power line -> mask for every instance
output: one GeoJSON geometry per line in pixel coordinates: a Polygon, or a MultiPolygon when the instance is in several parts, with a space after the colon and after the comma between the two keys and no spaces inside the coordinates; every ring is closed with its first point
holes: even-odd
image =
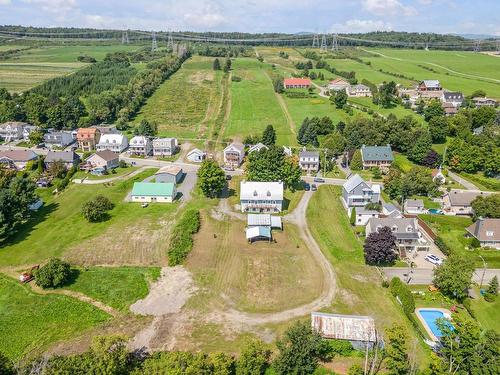
{"type": "Polygon", "coordinates": [[[154,52],[158,49],[157,41],[156,36],[156,32],[153,31],[152,34],[152,44],[151,51],[154,52]]]}

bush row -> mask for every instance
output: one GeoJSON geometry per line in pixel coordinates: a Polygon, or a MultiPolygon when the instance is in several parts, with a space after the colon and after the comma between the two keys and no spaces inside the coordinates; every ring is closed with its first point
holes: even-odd
{"type": "Polygon", "coordinates": [[[200,218],[199,211],[195,210],[187,210],[183,215],[173,230],[172,236],[168,252],[168,261],[170,266],[174,266],[183,263],[192,248],[193,242],[192,235],[198,232],[200,225],[200,218]]]}
{"type": "Polygon", "coordinates": [[[391,292],[393,296],[397,297],[401,304],[402,304],[403,310],[408,317],[412,317],[411,316],[415,309],[415,302],[410,290],[407,285],[402,282],[398,277],[394,277],[391,281],[389,287],[391,292]]]}

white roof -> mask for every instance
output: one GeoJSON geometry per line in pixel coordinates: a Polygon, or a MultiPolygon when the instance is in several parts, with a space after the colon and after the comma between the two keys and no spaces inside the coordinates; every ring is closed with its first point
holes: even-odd
{"type": "Polygon", "coordinates": [[[264,237],[271,238],[271,230],[269,227],[265,226],[255,226],[246,229],[246,239],[250,239],[258,237],[264,237]]]}
{"type": "Polygon", "coordinates": [[[204,155],[205,153],[205,152],[199,149],[196,148],[192,150],[187,154],[188,156],[194,154],[204,155]]]}
{"type": "Polygon", "coordinates": [[[232,143],[224,149],[224,152],[229,151],[239,151],[237,152],[243,153],[244,151],[244,145],[240,143],[232,143]]]}
{"type": "Polygon", "coordinates": [[[375,193],[380,193],[381,189],[381,186],[377,184],[375,184],[371,186],[372,191],[375,193]]]}
{"type": "Polygon", "coordinates": [[[318,332],[323,338],[342,339],[352,341],[366,341],[373,342],[377,341],[377,333],[374,320],[372,317],[366,316],[348,315],[332,314],[313,312],[311,315],[311,320],[312,328],[318,332]]]}
{"type": "Polygon", "coordinates": [[[283,182],[260,182],[242,181],[240,184],[240,199],[249,200],[283,200],[283,182]]]}
{"type": "Polygon", "coordinates": [[[134,136],[130,141],[129,145],[143,145],[147,144],[148,140],[148,138],[144,136],[134,136]]]}
{"type": "Polygon", "coordinates": [[[282,224],[281,217],[277,216],[272,216],[269,214],[248,214],[247,219],[247,225],[250,226],[269,226],[273,228],[282,228],[282,224]]]}
{"type": "Polygon", "coordinates": [[[125,135],[119,134],[105,134],[100,137],[99,145],[100,144],[120,144],[123,142],[124,136],[125,135]]]}
{"type": "Polygon", "coordinates": [[[426,87],[436,87],[434,88],[440,87],[440,83],[439,80],[424,80],[423,82],[426,87]]]}
{"type": "Polygon", "coordinates": [[[259,151],[264,148],[267,149],[269,149],[268,146],[264,145],[264,144],[259,142],[251,147],[249,149],[248,153],[251,153],[255,151],[259,151]]]}
{"type": "Polygon", "coordinates": [[[352,176],[344,183],[343,187],[347,192],[351,192],[352,190],[360,184],[364,182],[364,181],[362,178],[359,174],[356,174],[352,176]]]}

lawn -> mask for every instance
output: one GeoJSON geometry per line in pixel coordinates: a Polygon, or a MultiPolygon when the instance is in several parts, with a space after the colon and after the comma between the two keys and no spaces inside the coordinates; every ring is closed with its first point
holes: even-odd
{"type": "MultiPolygon", "coordinates": [[[[313,235],[324,253],[330,260],[335,270],[338,283],[337,297],[328,311],[333,313],[368,315],[373,316],[379,329],[383,329],[395,323],[404,325],[411,333],[413,329],[410,323],[404,316],[400,307],[391,296],[388,290],[381,287],[381,279],[376,269],[365,265],[364,260],[362,243],[356,236],[349,223],[349,219],[340,201],[341,186],[324,185],[320,187],[311,199],[307,211],[308,225],[313,235]]],[[[425,362],[423,349],[417,344],[417,354],[421,364],[425,362]]]]}
{"type": "Polygon", "coordinates": [[[411,168],[415,166],[415,164],[411,161],[404,155],[400,153],[399,153],[394,152],[394,157],[393,166],[397,168],[402,172],[405,173],[410,172],[411,168]]]}
{"type": "Polygon", "coordinates": [[[362,97],[350,97],[347,101],[358,106],[373,110],[374,112],[379,113],[384,116],[388,116],[389,114],[393,114],[398,118],[402,118],[408,116],[415,118],[419,123],[424,124],[425,122],[423,117],[417,114],[410,109],[407,109],[400,105],[397,105],[391,108],[384,108],[380,106],[373,103],[372,98],[362,97]]]}
{"type": "Polygon", "coordinates": [[[243,79],[239,82],[231,82],[231,111],[224,135],[227,138],[243,140],[247,135],[260,135],[268,124],[272,124],[276,132],[278,144],[295,144],[295,137],[288,122],[284,112],[273,89],[272,82],[267,72],[269,65],[250,58],[240,58],[233,60],[232,71],[232,75],[243,79]]]}
{"type": "Polygon", "coordinates": [[[494,250],[472,249],[469,248],[471,240],[472,239],[464,237],[466,233],[465,228],[472,224],[472,220],[468,217],[437,215],[419,215],[419,217],[425,221],[444,241],[452,251],[456,251],[465,256],[477,267],[483,267],[483,263],[479,255],[483,256],[489,268],[500,268],[500,253],[494,250]]]}
{"type": "Polygon", "coordinates": [[[483,297],[479,295],[479,290],[476,288],[477,298],[471,300],[471,306],[475,315],[477,319],[481,324],[484,329],[492,329],[500,333],[500,319],[498,319],[498,315],[500,310],[500,297],[497,296],[494,302],[489,302],[485,301],[483,297]]]}
{"type": "Polygon", "coordinates": [[[128,166],[130,167],[123,168],[119,167],[114,169],[114,173],[110,173],[106,175],[94,175],[90,173],[86,173],[85,171],[79,171],[73,175],[72,180],[77,179],[100,180],[106,179],[113,178],[126,175],[131,173],[137,170],[140,167],[134,167],[128,166]]]}
{"type": "Polygon", "coordinates": [[[77,274],[76,280],[66,288],[68,289],[80,292],[90,297],[116,309],[126,312],[131,304],[140,299],[144,298],[149,293],[148,283],[157,279],[160,275],[160,268],[126,267],[91,267],[83,269],[74,269],[77,274]]]}
{"type": "Polygon", "coordinates": [[[415,195],[410,198],[412,199],[419,199],[423,200],[424,206],[427,209],[439,209],[441,208],[441,204],[437,202],[435,202],[430,198],[426,196],[419,196],[415,195]]]}
{"type": "Polygon", "coordinates": [[[135,181],[141,181],[154,173],[156,169],[150,169],[130,179],[112,184],[86,185],[72,184],[63,192],[56,196],[51,196],[46,189],[44,195],[45,203],[43,208],[39,210],[32,220],[20,227],[18,233],[4,243],[0,252],[0,266],[24,265],[41,262],[52,256],[66,256],[72,263],[94,264],[99,261],[103,264],[142,264],[147,265],[156,264],[165,257],[164,242],[169,232],[168,219],[174,212],[179,204],[151,205],[145,210],[138,204],[125,202],[124,199],[135,181]],[[115,204],[108,220],[100,223],[88,223],[81,214],[80,210],[83,203],[99,193],[107,197],[115,204]]]}
{"type": "Polygon", "coordinates": [[[160,136],[174,136],[178,138],[207,138],[212,124],[217,116],[221,103],[223,73],[212,69],[213,58],[196,56],[186,61],[180,69],[160,86],[141,109],[133,123],[137,124],[143,119],[158,122],[158,131],[160,136]]]}
{"type": "Polygon", "coordinates": [[[0,351],[8,357],[15,360],[20,358],[29,353],[34,352],[39,353],[51,343],[70,338],[107,320],[110,316],[91,305],[66,296],[50,294],[46,295],[35,294],[27,287],[15,280],[0,274],[0,329],[2,333],[0,337],[0,351]]]}

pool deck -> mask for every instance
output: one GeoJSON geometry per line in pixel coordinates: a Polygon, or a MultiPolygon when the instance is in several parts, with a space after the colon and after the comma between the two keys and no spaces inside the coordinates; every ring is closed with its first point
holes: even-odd
{"type": "Polygon", "coordinates": [[[441,308],[424,307],[420,308],[415,308],[415,313],[424,328],[431,339],[436,342],[440,339],[434,335],[434,334],[423,317],[420,313],[421,310],[431,310],[438,311],[442,312],[445,316],[447,318],[451,317],[451,312],[447,309],[441,308]]]}

